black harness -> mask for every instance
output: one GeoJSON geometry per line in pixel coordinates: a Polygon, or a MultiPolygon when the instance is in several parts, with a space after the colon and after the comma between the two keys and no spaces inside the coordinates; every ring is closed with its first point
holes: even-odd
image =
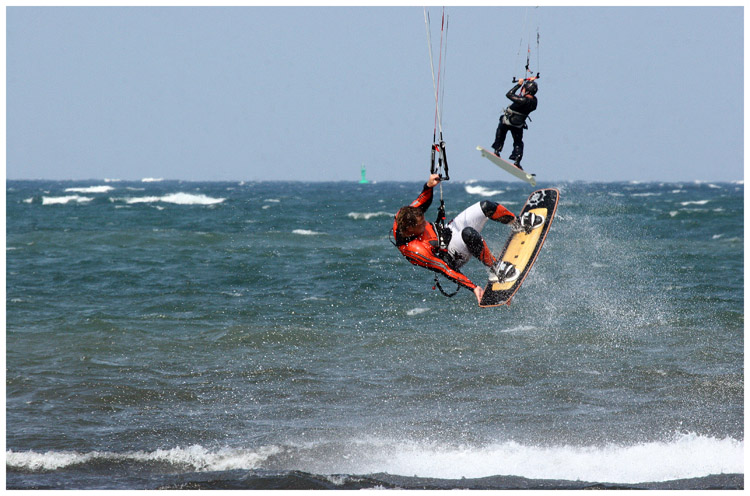
{"type": "MultiPolygon", "coordinates": [[[[448,246],[452,238],[452,232],[449,228],[445,226],[445,209],[444,202],[441,198],[437,216],[434,226],[438,239],[438,256],[455,270],[455,261],[448,251],[448,246]]],[[[435,275],[433,290],[437,288],[445,297],[454,297],[460,290],[462,285],[458,284],[454,292],[450,293],[446,292],[441,285],[439,279],[438,274],[435,275]]],[[[446,173],[447,176],[447,168],[446,173]]]]}

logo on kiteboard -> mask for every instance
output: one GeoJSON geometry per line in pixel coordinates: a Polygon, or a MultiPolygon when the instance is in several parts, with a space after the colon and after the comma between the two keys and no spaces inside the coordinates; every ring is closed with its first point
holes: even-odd
{"type": "Polygon", "coordinates": [[[544,203],[544,198],[546,194],[545,190],[540,190],[533,193],[527,202],[528,205],[534,207],[540,204],[544,203]]]}

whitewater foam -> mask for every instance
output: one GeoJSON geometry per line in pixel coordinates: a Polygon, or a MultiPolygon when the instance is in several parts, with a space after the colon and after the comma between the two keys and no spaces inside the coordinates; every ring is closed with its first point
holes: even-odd
{"type": "Polygon", "coordinates": [[[214,198],[200,194],[200,195],[185,193],[175,193],[167,195],[159,196],[131,197],[119,198],[111,198],[112,202],[123,201],[128,204],[153,203],[161,202],[182,205],[211,205],[221,203],[226,200],[223,198],[214,198]]]}
{"type": "Polygon", "coordinates": [[[355,220],[369,220],[373,218],[384,217],[391,217],[395,214],[391,213],[382,211],[376,212],[369,212],[363,213],[353,212],[349,212],[346,216],[355,220]]]}
{"type": "Polygon", "coordinates": [[[432,444],[427,445],[416,443],[387,448],[383,457],[374,464],[367,461],[353,473],[368,473],[385,472],[396,475],[440,478],[444,479],[479,478],[500,475],[512,475],[535,479],[551,479],[622,483],[659,482],[718,474],[744,473],[744,442],[729,438],[719,439],[690,433],[676,435],[671,441],[643,443],[631,446],[610,445],[602,447],[552,446],[546,447],[527,446],[511,441],[483,447],[443,447],[432,444]]]}
{"type": "Polygon", "coordinates": [[[194,445],[184,448],[176,448],[165,450],[160,449],[152,452],[138,451],[122,453],[104,452],[79,453],[74,451],[68,452],[53,452],[37,453],[32,451],[22,452],[15,452],[11,450],[6,452],[6,466],[10,468],[38,471],[56,470],[93,461],[116,461],[159,462],[186,467],[194,471],[219,471],[241,469],[257,469],[263,461],[280,452],[280,448],[274,446],[264,447],[256,451],[226,448],[213,452],[199,445],[194,445]]]}
{"type": "Polygon", "coordinates": [[[520,326],[516,326],[501,330],[498,332],[505,333],[526,332],[535,330],[535,327],[527,325],[518,325],[520,326]]]}
{"type": "Polygon", "coordinates": [[[89,202],[94,199],[90,197],[85,197],[77,195],[67,195],[69,196],[55,197],[50,197],[42,196],[42,204],[45,205],[66,204],[70,202],[79,203],[84,203],[89,202]]]}
{"type": "Polygon", "coordinates": [[[67,188],[63,191],[67,192],[90,193],[105,193],[113,190],[114,188],[110,186],[103,185],[103,186],[78,187],[67,188]]]}
{"type": "Polygon", "coordinates": [[[298,470],[323,474],[371,474],[376,473],[444,479],[478,478],[502,475],[536,479],[620,483],[660,482],[719,474],[744,474],[744,442],[730,438],[721,439],[690,433],[683,433],[666,442],[652,442],[626,446],[619,445],[595,446],[528,446],[511,441],[481,447],[461,446],[442,446],[434,442],[418,442],[365,439],[331,443],[310,442],[288,447],[266,446],[255,449],[224,448],[212,451],[198,445],[149,452],[139,451],[122,453],[102,452],[6,452],[6,467],[37,472],[55,470],[94,461],[122,461],[166,463],[192,471],[214,471],[268,469],[270,464],[276,470],[298,470]]]}
{"type": "Polygon", "coordinates": [[[430,309],[426,308],[416,307],[418,308],[410,309],[405,313],[409,316],[413,316],[421,314],[430,311],[428,310],[430,309]]]}
{"type": "Polygon", "coordinates": [[[483,186],[475,186],[466,184],[465,187],[465,191],[469,194],[482,196],[486,197],[499,195],[505,192],[502,190],[490,190],[483,186]]]}

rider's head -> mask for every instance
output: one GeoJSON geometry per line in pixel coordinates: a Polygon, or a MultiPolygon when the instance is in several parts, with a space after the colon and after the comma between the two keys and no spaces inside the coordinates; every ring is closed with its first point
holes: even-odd
{"type": "Polygon", "coordinates": [[[534,81],[527,81],[524,85],[523,87],[525,94],[531,95],[535,95],[537,93],[538,87],[536,82],[534,81]]]}
{"type": "Polygon", "coordinates": [[[423,211],[416,207],[406,206],[400,209],[396,216],[397,229],[401,236],[408,237],[421,235],[424,231],[425,227],[425,221],[423,211]]]}

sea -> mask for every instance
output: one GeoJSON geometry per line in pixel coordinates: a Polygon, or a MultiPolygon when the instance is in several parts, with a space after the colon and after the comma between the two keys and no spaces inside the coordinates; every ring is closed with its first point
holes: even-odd
{"type": "MultiPolygon", "coordinates": [[[[405,260],[389,239],[394,213],[419,195],[421,182],[194,182],[148,178],[137,181],[6,181],[6,489],[586,489],[591,488],[744,489],[744,182],[539,182],[560,191],[560,203],[542,251],[510,306],[480,309],[473,294],[463,289],[451,299],[434,290],[434,274],[405,260]]],[[[519,181],[451,181],[443,183],[427,216],[431,221],[442,193],[449,220],[474,202],[491,198],[517,213],[535,188],[519,181]]],[[[489,221],[482,232],[492,250],[500,251],[509,234],[508,226],[489,221]]],[[[466,275],[483,286],[488,271],[474,259],[463,268],[466,275]]]]}

